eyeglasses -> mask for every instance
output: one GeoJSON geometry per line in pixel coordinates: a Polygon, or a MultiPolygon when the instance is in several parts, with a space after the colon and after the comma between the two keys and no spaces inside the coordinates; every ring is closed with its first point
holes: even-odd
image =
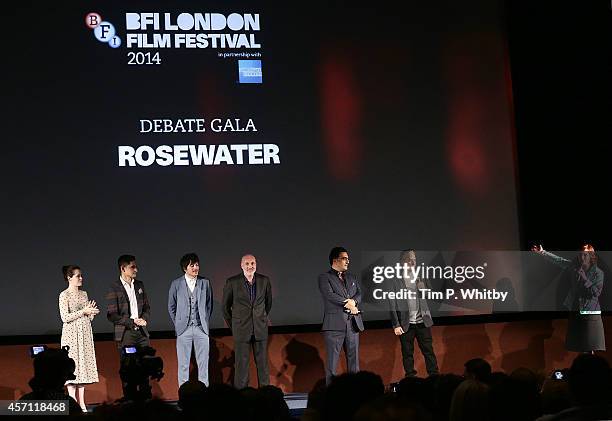
{"type": "Polygon", "coordinates": [[[347,261],[348,263],[349,259],[348,257],[339,257],[338,259],[343,261],[347,261]]]}

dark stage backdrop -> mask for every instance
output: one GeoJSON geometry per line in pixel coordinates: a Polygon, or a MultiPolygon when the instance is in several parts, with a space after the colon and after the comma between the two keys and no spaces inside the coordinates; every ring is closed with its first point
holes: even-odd
{"type": "MultiPolygon", "coordinates": [[[[328,249],[338,244],[349,248],[354,272],[359,272],[361,251],[413,248],[427,250],[518,249],[518,237],[509,71],[506,56],[502,5],[494,0],[462,2],[404,2],[400,9],[387,5],[344,8],[321,4],[269,6],[258,2],[159,2],[16,3],[6,8],[13,28],[11,42],[6,42],[5,131],[3,138],[2,266],[0,335],[59,333],[58,295],[66,286],[59,269],[65,264],[79,264],[84,270],[84,289],[104,308],[104,295],[110,282],[117,278],[116,258],[123,253],[135,254],[152,303],[151,330],[171,330],[166,308],[168,283],[181,274],[178,261],[183,253],[194,251],[201,257],[201,273],[213,280],[215,304],[213,327],[223,326],[219,305],[224,279],[240,271],[240,256],[248,251],[258,256],[258,270],[272,278],[274,302],[271,318],[274,325],[320,323],[322,312],[316,281],[318,273],[327,270],[328,249]],[[116,39],[106,24],[91,30],[91,11],[113,25],[116,39]]],[[[96,332],[111,331],[103,311],[93,322],[96,332]]]]}

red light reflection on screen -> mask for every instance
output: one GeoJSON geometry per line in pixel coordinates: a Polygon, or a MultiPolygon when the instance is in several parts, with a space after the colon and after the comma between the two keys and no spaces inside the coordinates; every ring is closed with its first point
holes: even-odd
{"type": "Polygon", "coordinates": [[[469,193],[478,195],[486,192],[488,188],[489,170],[485,147],[485,133],[487,129],[487,107],[486,92],[476,79],[478,70],[476,65],[468,58],[458,55],[450,57],[448,72],[449,94],[449,117],[447,143],[448,158],[452,172],[456,181],[463,190],[469,193]]]}
{"type": "Polygon", "coordinates": [[[322,102],[321,109],[322,126],[324,147],[326,152],[328,170],[335,180],[344,181],[353,180],[357,178],[361,171],[363,150],[363,139],[361,135],[362,101],[352,70],[354,66],[349,59],[339,57],[335,51],[334,56],[326,57],[321,66],[321,74],[320,89],[322,102]]]}
{"type": "Polygon", "coordinates": [[[464,231],[458,248],[475,249],[486,247],[490,249],[516,247],[516,217],[514,180],[511,103],[508,93],[510,79],[505,54],[503,37],[495,31],[465,33],[448,42],[444,56],[444,71],[448,94],[448,122],[446,134],[446,153],[447,163],[465,210],[464,231]],[[497,230],[491,230],[490,226],[495,226],[497,230]]]}
{"type": "Polygon", "coordinates": [[[451,168],[456,180],[464,190],[474,193],[481,192],[486,186],[486,168],[484,152],[483,153],[478,127],[475,126],[479,118],[479,111],[473,107],[477,104],[467,104],[465,100],[458,104],[454,104],[455,109],[450,116],[448,144],[448,150],[451,168]]]}

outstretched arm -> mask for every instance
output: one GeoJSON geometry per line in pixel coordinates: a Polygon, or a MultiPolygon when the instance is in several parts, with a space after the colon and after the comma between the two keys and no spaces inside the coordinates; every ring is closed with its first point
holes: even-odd
{"type": "Polygon", "coordinates": [[[541,255],[554,264],[563,268],[567,268],[571,263],[571,261],[555,254],[547,251],[543,249],[542,245],[533,245],[531,250],[541,255]]]}

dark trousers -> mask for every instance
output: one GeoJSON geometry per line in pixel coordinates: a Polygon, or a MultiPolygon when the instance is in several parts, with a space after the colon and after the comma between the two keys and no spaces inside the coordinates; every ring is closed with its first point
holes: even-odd
{"type": "Polygon", "coordinates": [[[269,385],[269,367],[267,349],[267,340],[256,341],[254,336],[247,342],[234,340],[235,363],[234,384],[234,388],[241,389],[248,386],[249,382],[249,362],[251,348],[253,352],[257,372],[258,386],[269,385]]]}
{"type": "Polygon", "coordinates": [[[337,366],[341,350],[344,349],[347,362],[348,372],[359,372],[359,358],[358,354],[359,342],[359,332],[354,325],[353,318],[349,318],[346,323],[346,329],[341,331],[323,331],[327,356],[327,361],[325,369],[326,380],[326,384],[330,383],[332,377],[336,375],[337,366]]]}
{"type": "MultiPolygon", "coordinates": [[[[141,329],[133,330],[135,329],[126,329],[121,342],[116,342],[118,348],[120,359],[120,367],[123,367],[124,363],[128,356],[123,351],[123,346],[134,346],[138,348],[150,346],[149,338],[143,333],[141,329]]],[[[151,388],[149,382],[148,378],[139,384],[128,384],[122,380],[122,386],[124,397],[134,396],[135,394],[144,395],[150,395],[151,388]]]]}
{"type": "Polygon", "coordinates": [[[433,348],[433,341],[431,332],[431,328],[427,327],[422,323],[410,324],[407,332],[399,336],[401,347],[403,365],[406,376],[415,376],[417,373],[414,367],[414,339],[416,338],[420,349],[424,357],[427,371],[429,375],[438,374],[439,370],[433,348]]]}

